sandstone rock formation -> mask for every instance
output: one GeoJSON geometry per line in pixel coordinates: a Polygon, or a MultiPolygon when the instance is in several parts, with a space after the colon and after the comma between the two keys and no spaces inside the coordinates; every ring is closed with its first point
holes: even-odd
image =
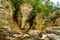
{"type": "Polygon", "coordinates": [[[13,19],[12,14],[13,14],[12,11],[12,3],[11,5],[9,0],[1,0],[0,3],[0,26],[9,30],[10,31],[20,33],[21,31],[16,23],[13,19]]]}
{"type": "Polygon", "coordinates": [[[18,11],[18,23],[20,27],[21,25],[21,29],[24,29],[27,24],[27,22],[30,17],[32,9],[33,9],[31,5],[27,3],[24,3],[20,5],[20,14],[18,11]]]}

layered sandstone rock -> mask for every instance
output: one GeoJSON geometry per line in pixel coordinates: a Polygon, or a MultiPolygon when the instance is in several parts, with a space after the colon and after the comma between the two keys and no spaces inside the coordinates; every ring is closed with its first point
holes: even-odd
{"type": "Polygon", "coordinates": [[[17,18],[19,26],[22,28],[20,29],[25,29],[27,26],[29,28],[28,24],[29,26],[29,23],[27,22],[30,17],[32,9],[33,9],[31,5],[27,3],[24,3],[20,5],[20,9],[17,16],[19,16],[17,18]]]}
{"type": "Polygon", "coordinates": [[[9,0],[1,0],[0,3],[0,26],[9,30],[10,31],[20,33],[21,31],[16,23],[13,19],[12,14],[13,14],[12,11],[12,5],[9,0]]]}

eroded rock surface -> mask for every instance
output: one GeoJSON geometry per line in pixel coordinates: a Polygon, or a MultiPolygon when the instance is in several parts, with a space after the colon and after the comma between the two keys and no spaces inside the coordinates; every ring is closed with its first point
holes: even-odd
{"type": "Polygon", "coordinates": [[[21,31],[16,23],[13,19],[12,14],[13,14],[12,11],[12,3],[11,5],[9,0],[0,0],[0,26],[4,28],[8,29],[8,31],[17,32],[17,33],[21,32],[21,31]]]}
{"type": "MultiPolygon", "coordinates": [[[[26,25],[27,21],[30,17],[32,9],[33,9],[31,5],[27,3],[23,3],[25,4],[21,4],[20,7],[21,10],[20,10],[22,14],[22,18],[21,27],[22,30],[26,25]]],[[[19,19],[18,18],[18,20],[19,20],[19,19]]]]}

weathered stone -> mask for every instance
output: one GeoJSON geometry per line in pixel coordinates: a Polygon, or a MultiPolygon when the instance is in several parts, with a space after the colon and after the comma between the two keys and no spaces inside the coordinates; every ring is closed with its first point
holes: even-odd
{"type": "Polygon", "coordinates": [[[56,20],[59,20],[60,16],[60,10],[56,10],[58,11],[54,11],[54,12],[49,14],[49,18],[51,21],[53,26],[56,26],[57,24],[57,27],[59,22],[56,20]]]}
{"type": "Polygon", "coordinates": [[[36,29],[41,31],[41,27],[40,27],[42,23],[43,19],[43,16],[38,13],[35,18],[35,23],[36,21],[35,27],[36,29]],[[40,16],[39,17],[39,15],[40,15],[40,16]]]}
{"type": "Polygon", "coordinates": [[[21,28],[22,29],[25,27],[26,23],[27,19],[28,20],[32,10],[33,9],[31,5],[27,3],[23,3],[25,4],[21,4],[20,7],[22,15],[22,19],[21,28]]]}
{"type": "Polygon", "coordinates": [[[12,5],[10,0],[1,0],[0,3],[0,11],[4,10],[5,9],[8,13],[9,14],[5,13],[8,15],[12,16],[12,5]]]}
{"type": "Polygon", "coordinates": [[[29,29],[28,34],[32,35],[36,35],[39,36],[40,32],[39,30],[30,30],[29,29]]]}
{"type": "Polygon", "coordinates": [[[56,22],[56,25],[60,26],[60,17],[57,18],[55,24],[56,22]]]}
{"type": "Polygon", "coordinates": [[[12,14],[12,3],[11,5],[9,0],[1,0],[0,3],[1,7],[0,5],[0,26],[5,28],[9,30],[10,31],[14,32],[21,33],[21,29],[20,31],[19,27],[13,19],[12,14]],[[3,9],[3,10],[2,11],[2,9],[3,9]]]}
{"type": "Polygon", "coordinates": [[[35,29],[36,29],[40,31],[41,32],[45,32],[46,30],[51,24],[50,20],[46,18],[41,14],[43,13],[37,13],[37,14],[35,18],[35,25],[34,23],[35,27],[34,25],[35,29]]]}

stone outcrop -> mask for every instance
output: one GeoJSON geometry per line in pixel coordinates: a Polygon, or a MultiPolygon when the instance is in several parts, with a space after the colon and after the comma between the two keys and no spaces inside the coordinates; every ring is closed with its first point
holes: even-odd
{"type": "Polygon", "coordinates": [[[20,33],[21,31],[19,28],[19,27],[13,19],[12,14],[13,14],[12,11],[12,3],[11,5],[9,0],[0,0],[0,26],[9,30],[10,31],[20,33]]]}
{"type": "Polygon", "coordinates": [[[19,9],[17,20],[18,18],[18,23],[21,28],[21,29],[25,29],[25,27],[29,27],[27,25],[27,23],[30,24],[27,22],[30,17],[32,9],[33,9],[31,5],[27,3],[24,3],[20,5],[20,11],[19,9]]]}

